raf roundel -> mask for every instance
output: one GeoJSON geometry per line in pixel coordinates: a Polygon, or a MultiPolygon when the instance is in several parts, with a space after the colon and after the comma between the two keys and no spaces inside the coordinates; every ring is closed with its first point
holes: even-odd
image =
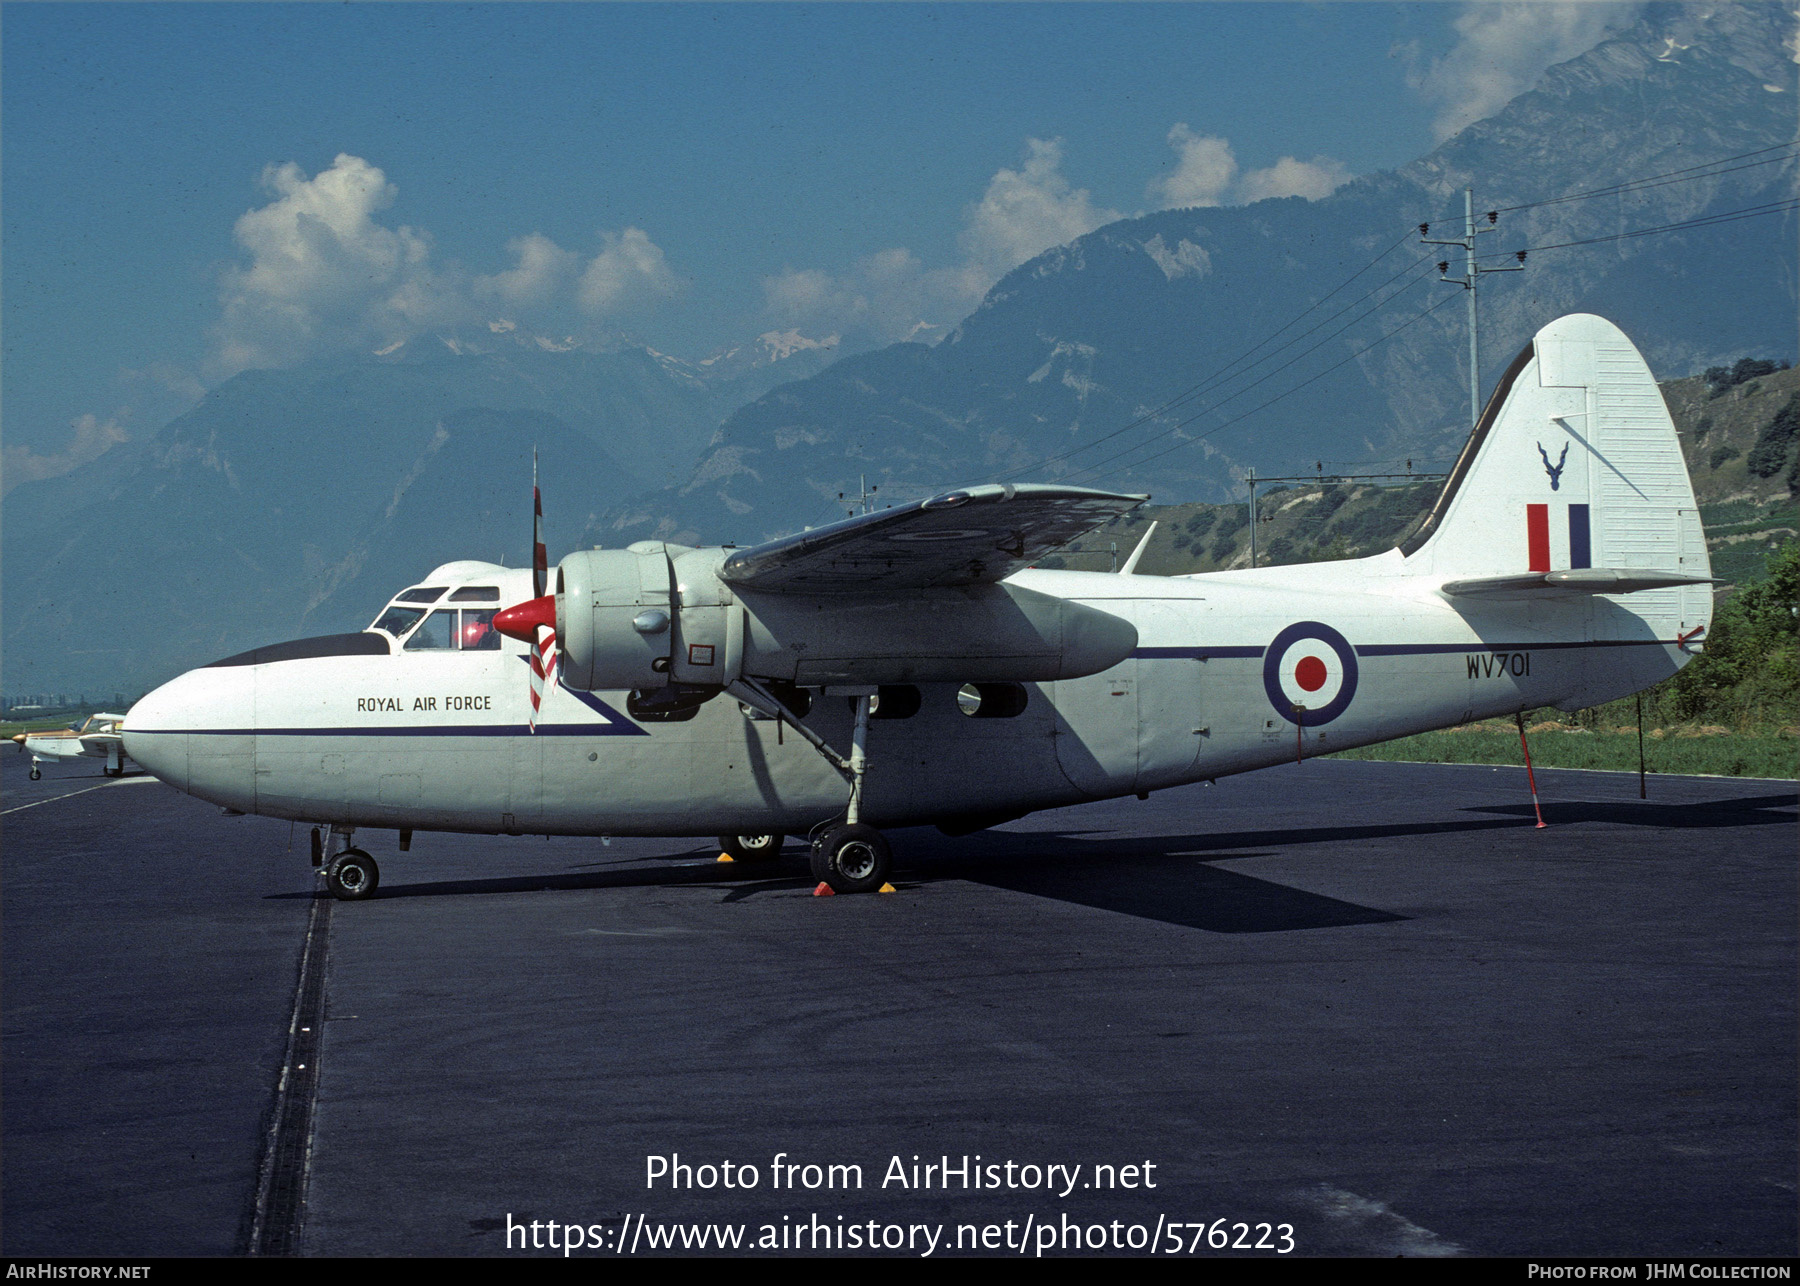
{"type": "Polygon", "coordinates": [[[1359,674],[1354,650],[1340,632],[1318,622],[1299,622],[1280,631],[1264,655],[1263,676],[1267,697],[1277,712],[1291,723],[1314,727],[1333,721],[1347,709],[1354,696],[1359,674]]]}

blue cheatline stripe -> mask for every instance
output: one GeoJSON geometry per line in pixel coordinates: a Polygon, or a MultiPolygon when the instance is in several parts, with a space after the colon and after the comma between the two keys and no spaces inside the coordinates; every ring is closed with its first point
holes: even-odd
{"type": "Polygon", "coordinates": [[[1639,639],[1561,642],[1494,642],[1479,641],[1466,643],[1428,644],[1365,645],[1356,648],[1357,655],[1375,657],[1386,656],[1556,650],[1642,646],[1675,646],[1674,640],[1639,639]]]}
{"type": "MultiPolygon", "coordinates": [[[[533,735],[524,723],[507,725],[419,725],[376,727],[278,727],[159,730],[132,728],[133,735],[258,736],[379,737],[526,737],[533,735]]],[[[649,736],[647,729],[627,722],[620,724],[539,724],[535,736],[649,736]]]]}
{"type": "Polygon", "coordinates": [[[1571,503],[1569,507],[1569,528],[1571,569],[1585,569],[1591,567],[1590,525],[1589,521],[1590,509],[1588,504],[1571,503]]]}
{"type": "MultiPolygon", "coordinates": [[[[533,735],[525,724],[484,725],[418,725],[339,727],[269,727],[226,729],[155,730],[134,728],[130,731],[138,735],[263,736],[380,737],[527,737],[533,735]]],[[[535,736],[597,737],[602,736],[649,736],[648,731],[591,693],[566,688],[561,689],[606,719],[606,724],[574,723],[538,724],[535,736]]]]}
{"type": "MultiPolygon", "coordinates": [[[[1473,641],[1465,643],[1399,644],[1362,645],[1354,648],[1356,655],[1362,657],[1471,653],[1640,646],[1673,646],[1674,640],[1641,639],[1633,640],[1541,642],[1499,642],[1473,641]]],[[[1254,646],[1228,646],[1224,647],[1153,647],[1136,649],[1130,656],[1141,659],[1166,659],[1261,658],[1267,649],[1254,646]]]]}
{"type": "Polygon", "coordinates": [[[1138,648],[1129,655],[1133,658],[1146,659],[1196,659],[1200,660],[1241,658],[1254,659],[1262,657],[1266,649],[1260,646],[1222,646],[1218,647],[1150,647],[1138,648]]]}

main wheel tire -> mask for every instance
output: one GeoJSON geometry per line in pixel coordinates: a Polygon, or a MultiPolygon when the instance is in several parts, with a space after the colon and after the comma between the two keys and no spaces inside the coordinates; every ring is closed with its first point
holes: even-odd
{"type": "Polygon", "coordinates": [[[365,852],[353,848],[344,850],[326,868],[326,883],[333,896],[341,900],[362,900],[372,897],[379,885],[379,872],[375,860],[365,852]]]}
{"type": "Polygon", "coordinates": [[[887,882],[891,866],[891,850],[884,836],[874,827],[859,823],[840,825],[827,832],[813,848],[811,862],[813,877],[825,883],[836,893],[859,893],[874,892],[887,882]]]}
{"type": "Polygon", "coordinates": [[[783,833],[766,834],[724,835],[718,836],[718,844],[722,852],[741,862],[757,862],[773,860],[779,857],[785,838],[783,833]]]}

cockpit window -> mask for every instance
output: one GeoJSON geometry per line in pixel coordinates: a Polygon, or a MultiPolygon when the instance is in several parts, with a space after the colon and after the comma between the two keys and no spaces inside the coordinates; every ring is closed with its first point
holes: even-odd
{"type": "Polygon", "coordinates": [[[446,650],[456,648],[456,612],[441,610],[434,612],[417,628],[404,645],[406,650],[446,650]]]}
{"type": "Polygon", "coordinates": [[[501,650],[500,635],[491,625],[495,613],[494,609],[480,610],[465,609],[461,613],[460,642],[462,650],[501,650]]]}
{"type": "Polygon", "coordinates": [[[372,628],[382,630],[397,638],[402,636],[425,614],[422,609],[393,606],[383,613],[374,624],[372,628]]]}
{"type": "Polygon", "coordinates": [[[444,587],[418,587],[407,589],[397,596],[396,601],[411,603],[433,603],[444,593],[444,587]]]}
{"type": "Polygon", "coordinates": [[[499,591],[497,587],[464,587],[456,590],[450,596],[450,602],[497,602],[499,598],[499,591]]]}

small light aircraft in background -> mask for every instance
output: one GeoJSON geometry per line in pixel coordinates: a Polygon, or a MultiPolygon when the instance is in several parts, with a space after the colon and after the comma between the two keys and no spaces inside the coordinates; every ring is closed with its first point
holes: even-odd
{"type": "Polygon", "coordinates": [[[45,760],[64,760],[84,757],[104,759],[103,775],[123,776],[129,756],[124,748],[122,732],[126,716],[112,713],[94,713],[79,728],[19,733],[12,737],[13,741],[32,756],[30,780],[41,779],[41,763],[45,760]]]}
{"type": "Polygon", "coordinates": [[[183,674],[134,705],[124,736],[129,755],[165,782],[231,809],[314,822],[314,859],[336,897],[359,900],[376,891],[377,863],[351,841],[356,828],[395,828],[406,851],[414,831],[719,837],[738,861],[775,856],[786,834],[810,834],[813,875],[836,892],[871,891],[886,882],[892,854],[882,828],[928,824],[963,835],[1039,810],[1160,789],[1545,705],[1573,710],[1630,694],[1676,672],[1700,646],[1712,609],[1709,555],[1680,446],[1656,383],[1638,351],[1609,321],[1575,314],[1545,326],[1507,368],[1433,509],[1404,547],[1357,560],[1168,577],[1032,569],[1032,562],[1148,499],[1057,485],[973,486],[742,549],[651,542],[569,554],[550,577],[540,542],[531,572],[476,562],[447,563],[396,596],[363,632],[265,646],[183,674]]]}

